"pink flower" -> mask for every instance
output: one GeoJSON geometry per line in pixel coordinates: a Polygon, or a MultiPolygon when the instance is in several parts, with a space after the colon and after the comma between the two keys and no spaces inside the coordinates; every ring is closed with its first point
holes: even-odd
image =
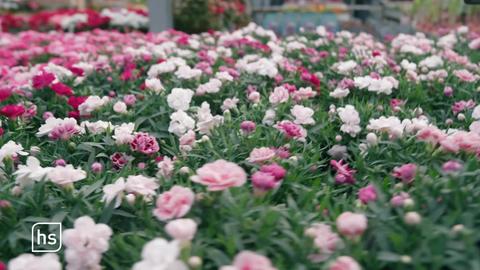
{"type": "Polygon", "coordinates": [[[268,173],[274,176],[277,181],[281,180],[285,177],[286,173],[286,170],[281,166],[276,163],[272,163],[274,164],[264,165],[260,168],[261,173],[262,172],[268,173]]]}
{"type": "Polygon", "coordinates": [[[434,126],[429,126],[422,129],[418,132],[416,136],[418,140],[423,141],[425,141],[434,145],[435,145],[442,141],[447,135],[442,131],[436,127],[434,126]]]}
{"type": "Polygon", "coordinates": [[[91,170],[95,173],[101,173],[103,170],[103,166],[102,164],[98,162],[94,162],[91,166],[91,170]]]}
{"type": "Polygon", "coordinates": [[[2,115],[12,119],[16,118],[23,115],[24,114],[26,110],[24,106],[20,104],[20,105],[13,104],[9,104],[4,106],[0,109],[0,115],[2,115]]]}
{"type": "Polygon", "coordinates": [[[462,163],[452,160],[445,162],[442,166],[442,171],[446,173],[451,172],[453,172],[461,170],[463,167],[462,163]]]}
{"type": "Polygon", "coordinates": [[[342,242],[340,238],[337,234],[332,231],[330,226],[326,224],[320,223],[316,223],[304,231],[306,235],[313,238],[315,247],[319,250],[319,253],[310,255],[309,258],[314,262],[320,262],[326,259],[340,246],[342,242]]]}
{"type": "Polygon", "coordinates": [[[165,227],[165,231],[174,239],[182,242],[186,242],[191,241],[194,237],[197,230],[197,225],[194,220],[190,219],[177,219],[167,223],[165,227]]]}
{"type": "Polygon", "coordinates": [[[401,193],[396,195],[391,198],[390,202],[392,206],[397,207],[403,206],[405,202],[405,200],[410,198],[410,196],[409,194],[405,192],[401,192],[401,193]]]}
{"type": "Polygon", "coordinates": [[[341,160],[337,161],[336,160],[332,160],[331,159],[330,164],[334,169],[336,173],[335,179],[336,183],[342,184],[344,183],[351,184],[355,183],[355,170],[351,169],[347,163],[342,163],[345,161],[341,160]]]}
{"type": "Polygon", "coordinates": [[[456,77],[458,78],[462,81],[467,82],[475,82],[477,79],[477,77],[469,71],[465,69],[461,69],[463,70],[456,70],[453,72],[456,77]]]}
{"type": "Polygon", "coordinates": [[[192,206],[195,198],[195,195],[191,189],[182,186],[174,185],[170,190],[159,195],[156,202],[156,207],[153,211],[153,214],[160,220],[164,221],[170,219],[183,217],[188,213],[192,206]]]}
{"type": "Polygon", "coordinates": [[[458,102],[455,102],[453,106],[452,104],[452,110],[454,114],[458,114],[458,113],[463,111],[467,109],[470,109],[475,107],[475,102],[471,99],[467,101],[463,100],[462,100],[458,102]]]}
{"type": "Polygon", "coordinates": [[[274,267],[273,267],[269,259],[262,255],[249,251],[243,251],[238,254],[235,257],[232,265],[228,266],[224,266],[219,269],[221,270],[278,270],[274,267]]]}
{"type": "Polygon", "coordinates": [[[377,193],[376,189],[372,184],[360,189],[358,193],[358,196],[361,202],[365,204],[369,203],[367,202],[375,201],[377,198],[377,193]]]}
{"type": "Polygon", "coordinates": [[[291,138],[304,142],[307,135],[307,131],[300,125],[294,123],[288,120],[284,120],[274,125],[275,128],[284,134],[287,138],[291,138]]]}
{"type": "Polygon", "coordinates": [[[155,138],[155,137],[151,136],[147,133],[142,132],[138,132],[133,139],[130,144],[131,149],[132,151],[136,151],[148,155],[153,154],[159,151],[159,147],[158,143],[155,138]]]}
{"type": "Polygon", "coordinates": [[[50,85],[55,79],[55,76],[51,73],[45,72],[43,72],[37,75],[32,78],[32,84],[33,88],[37,89],[41,89],[46,87],[50,85]]]}
{"type": "Polygon", "coordinates": [[[76,121],[63,121],[65,122],[61,123],[53,128],[48,135],[49,138],[55,140],[64,140],[64,141],[68,140],[75,135],[80,133],[81,132],[81,128],[76,124],[76,121]]]}
{"type": "Polygon", "coordinates": [[[209,191],[217,191],[224,190],[231,187],[235,187],[242,186],[246,182],[247,176],[245,172],[241,167],[234,163],[223,160],[218,160],[213,162],[205,164],[200,168],[196,170],[196,175],[192,176],[191,179],[194,182],[202,184],[207,186],[209,191]]]}
{"type": "Polygon", "coordinates": [[[417,165],[412,163],[408,163],[403,165],[399,167],[395,167],[393,171],[392,176],[399,179],[403,182],[407,184],[411,183],[414,179],[417,171],[417,165]]]}
{"type": "Polygon", "coordinates": [[[444,95],[448,97],[449,97],[453,96],[453,92],[454,92],[452,87],[448,86],[447,85],[444,89],[444,95]]]}
{"type": "Polygon", "coordinates": [[[52,90],[56,93],[56,94],[65,96],[69,96],[73,95],[73,90],[68,86],[62,83],[58,82],[51,85],[52,90]]]}
{"type": "Polygon", "coordinates": [[[241,131],[242,129],[243,134],[249,134],[253,132],[255,130],[256,126],[255,122],[251,121],[243,121],[240,125],[241,131]]]}
{"type": "Polygon", "coordinates": [[[130,95],[125,95],[123,98],[124,103],[129,106],[131,106],[135,104],[136,100],[136,99],[135,95],[129,94],[130,95]]]}
{"type": "Polygon", "coordinates": [[[340,256],[330,265],[329,270],[361,270],[361,266],[352,258],[348,256],[340,256]]]}
{"type": "Polygon", "coordinates": [[[257,171],[251,177],[254,188],[263,191],[267,191],[276,188],[281,183],[276,180],[274,175],[265,172],[257,171]]]}
{"type": "Polygon", "coordinates": [[[110,161],[111,159],[114,168],[119,169],[123,168],[128,162],[127,156],[123,153],[117,152],[110,156],[110,161]]]}
{"type": "Polygon", "coordinates": [[[248,159],[246,159],[250,162],[255,163],[262,163],[270,160],[274,158],[275,156],[275,150],[272,149],[267,147],[263,147],[259,148],[254,148],[251,152],[248,159]]]}
{"type": "Polygon", "coordinates": [[[367,228],[367,220],[366,216],[362,214],[358,214],[350,212],[345,212],[338,216],[336,220],[336,225],[339,232],[343,235],[351,238],[362,235],[367,228]]]}

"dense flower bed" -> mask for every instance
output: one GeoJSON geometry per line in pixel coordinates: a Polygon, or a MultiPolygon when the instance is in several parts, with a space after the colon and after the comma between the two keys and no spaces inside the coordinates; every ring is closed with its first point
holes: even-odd
{"type": "Polygon", "coordinates": [[[0,15],[0,22],[1,30],[5,32],[16,32],[24,30],[48,31],[52,30],[75,31],[85,31],[99,28],[103,29],[132,30],[147,30],[149,20],[147,11],[136,9],[103,9],[102,11],[90,10],[59,9],[57,10],[49,10],[31,13],[21,14],[8,14],[0,15]]]}
{"type": "Polygon", "coordinates": [[[26,32],[0,35],[0,112],[1,116],[0,159],[0,257],[12,270],[27,269],[114,269],[217,269],[228,270],[317,269],[344,270],[369,269],[477,269],[480,262],[480,199],[480,107],[477,103],[480,95],[479,39],[470,40],[464,27],[434,41],[422,34],[400,35],[383,44],[367,34],[331,33],[318,26],[316,32],[281,38],[253,24],[232,33],[218,32],[190,35],[175,31],[153,34],[107,32],[99,30],[74,34],[26,32]],[[31,225],[42,220],[63,223],[63,249],[57,254],[31,256],[31,225]]]}

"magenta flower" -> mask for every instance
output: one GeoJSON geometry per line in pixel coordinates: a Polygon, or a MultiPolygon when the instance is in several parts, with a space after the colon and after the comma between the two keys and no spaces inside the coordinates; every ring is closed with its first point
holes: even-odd
{"type": "Polygon", "coordinates": [[[369,202],[375,201],[377,198],[377,193],[376,189],[372,184],[360,189],[358,193],[358,197],[361,202],[365,204],[366,204],[369,202]]]}
{"type": "Polygon", "coordinates": [[[142,153],[148,155],[153,154],[159,151],[159,147],[158,142],[157,142],[155,137],[152,136],[147,133],[142,132],[138,132],[133,139],[130,144],[131,150],[134,151],[142,153]]]}
{"type": "Polygon", "coordinates": [[[336,183],[342,184],[346,183],[347,184],[352,184],[356,181],[354,176],[356,171],[350,168],[348,164],[346,163],[342,163],[345,161],[341,160],[337,161],[336,160],[332,160],[331,159],[330,164],[334,169],[336,171],[336,175],[335,177],[336,183]]]}
{"type": "Polygon", "coordinates": [[[392,173],[392,176],[399,179],[403,182],[407,184],[411,183],[414,179],[416,175],[417,169],[417,165],[412,163],[408,163],[403,165],[399,167],[395,167],[392,173]]]}

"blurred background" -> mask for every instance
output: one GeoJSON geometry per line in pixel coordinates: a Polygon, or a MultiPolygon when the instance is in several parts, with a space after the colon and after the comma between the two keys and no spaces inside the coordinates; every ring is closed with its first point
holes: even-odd
{"type": "Polygon", "coordinates": [[[333,31],[348,30],[354,32],[366,31],[384,39],[402,32],[411,33],[421,31],[437,35],[444,34],[461,25],[468,25],[473,33],[480,33],[480,6],[465,5],[462,0],[417,0],[413,1],[373,0],[199,0],[29,0],[0,0],[0,30],[4,32],[16,32],[26,30],[46,31],[57,30],[73,32],[98,28],[122,31],[159,31],[172,28],[189,33],[196,33],[213,30],[232,30],[243,26],[252,21],[281,35],[291,34],[300,29],[312,29],[319,25],[323,25],[333,31]]]}

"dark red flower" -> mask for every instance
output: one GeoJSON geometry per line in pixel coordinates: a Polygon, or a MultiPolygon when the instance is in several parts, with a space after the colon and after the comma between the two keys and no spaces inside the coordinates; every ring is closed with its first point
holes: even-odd
{"type": "Polygon", "coordinates": [[[32,86],[36,89],[41,89],[48,86],[55,80],[55,76],[51,73],[46,72],[42,72],[42,73],[37,75],[33,77],[32,82],[32,86]]]}
{"type": "Polygon", "coordinates": [[[1,89],[0,90],[0,102],[1,102],[9,98],[12,94],[12,93],[11,89],[5,88],[1,89]]]}
{"type": "Polygon", "coordinates": [[[72,89],[68,86],[62,83],[58,82],[51,85],[52,90],[59,95],[69,96],[73,95],[73,93],[72,89]]]}
{"type": "Polygon", "coordinates": [[[0,109],[0,114],[5,116],[9,118],[15,118],[21,116],[25,111],[25,107],[22,105],[13,104],[9,104],[4,106],[0,109]]]}
{"type": "Polygon", "coordinates": [[[70,96],[68,100],[68,104],[73,108],[76,110],[78,110],[79,105],[80,105],[89,97],[85,96],[70,96]]]}

